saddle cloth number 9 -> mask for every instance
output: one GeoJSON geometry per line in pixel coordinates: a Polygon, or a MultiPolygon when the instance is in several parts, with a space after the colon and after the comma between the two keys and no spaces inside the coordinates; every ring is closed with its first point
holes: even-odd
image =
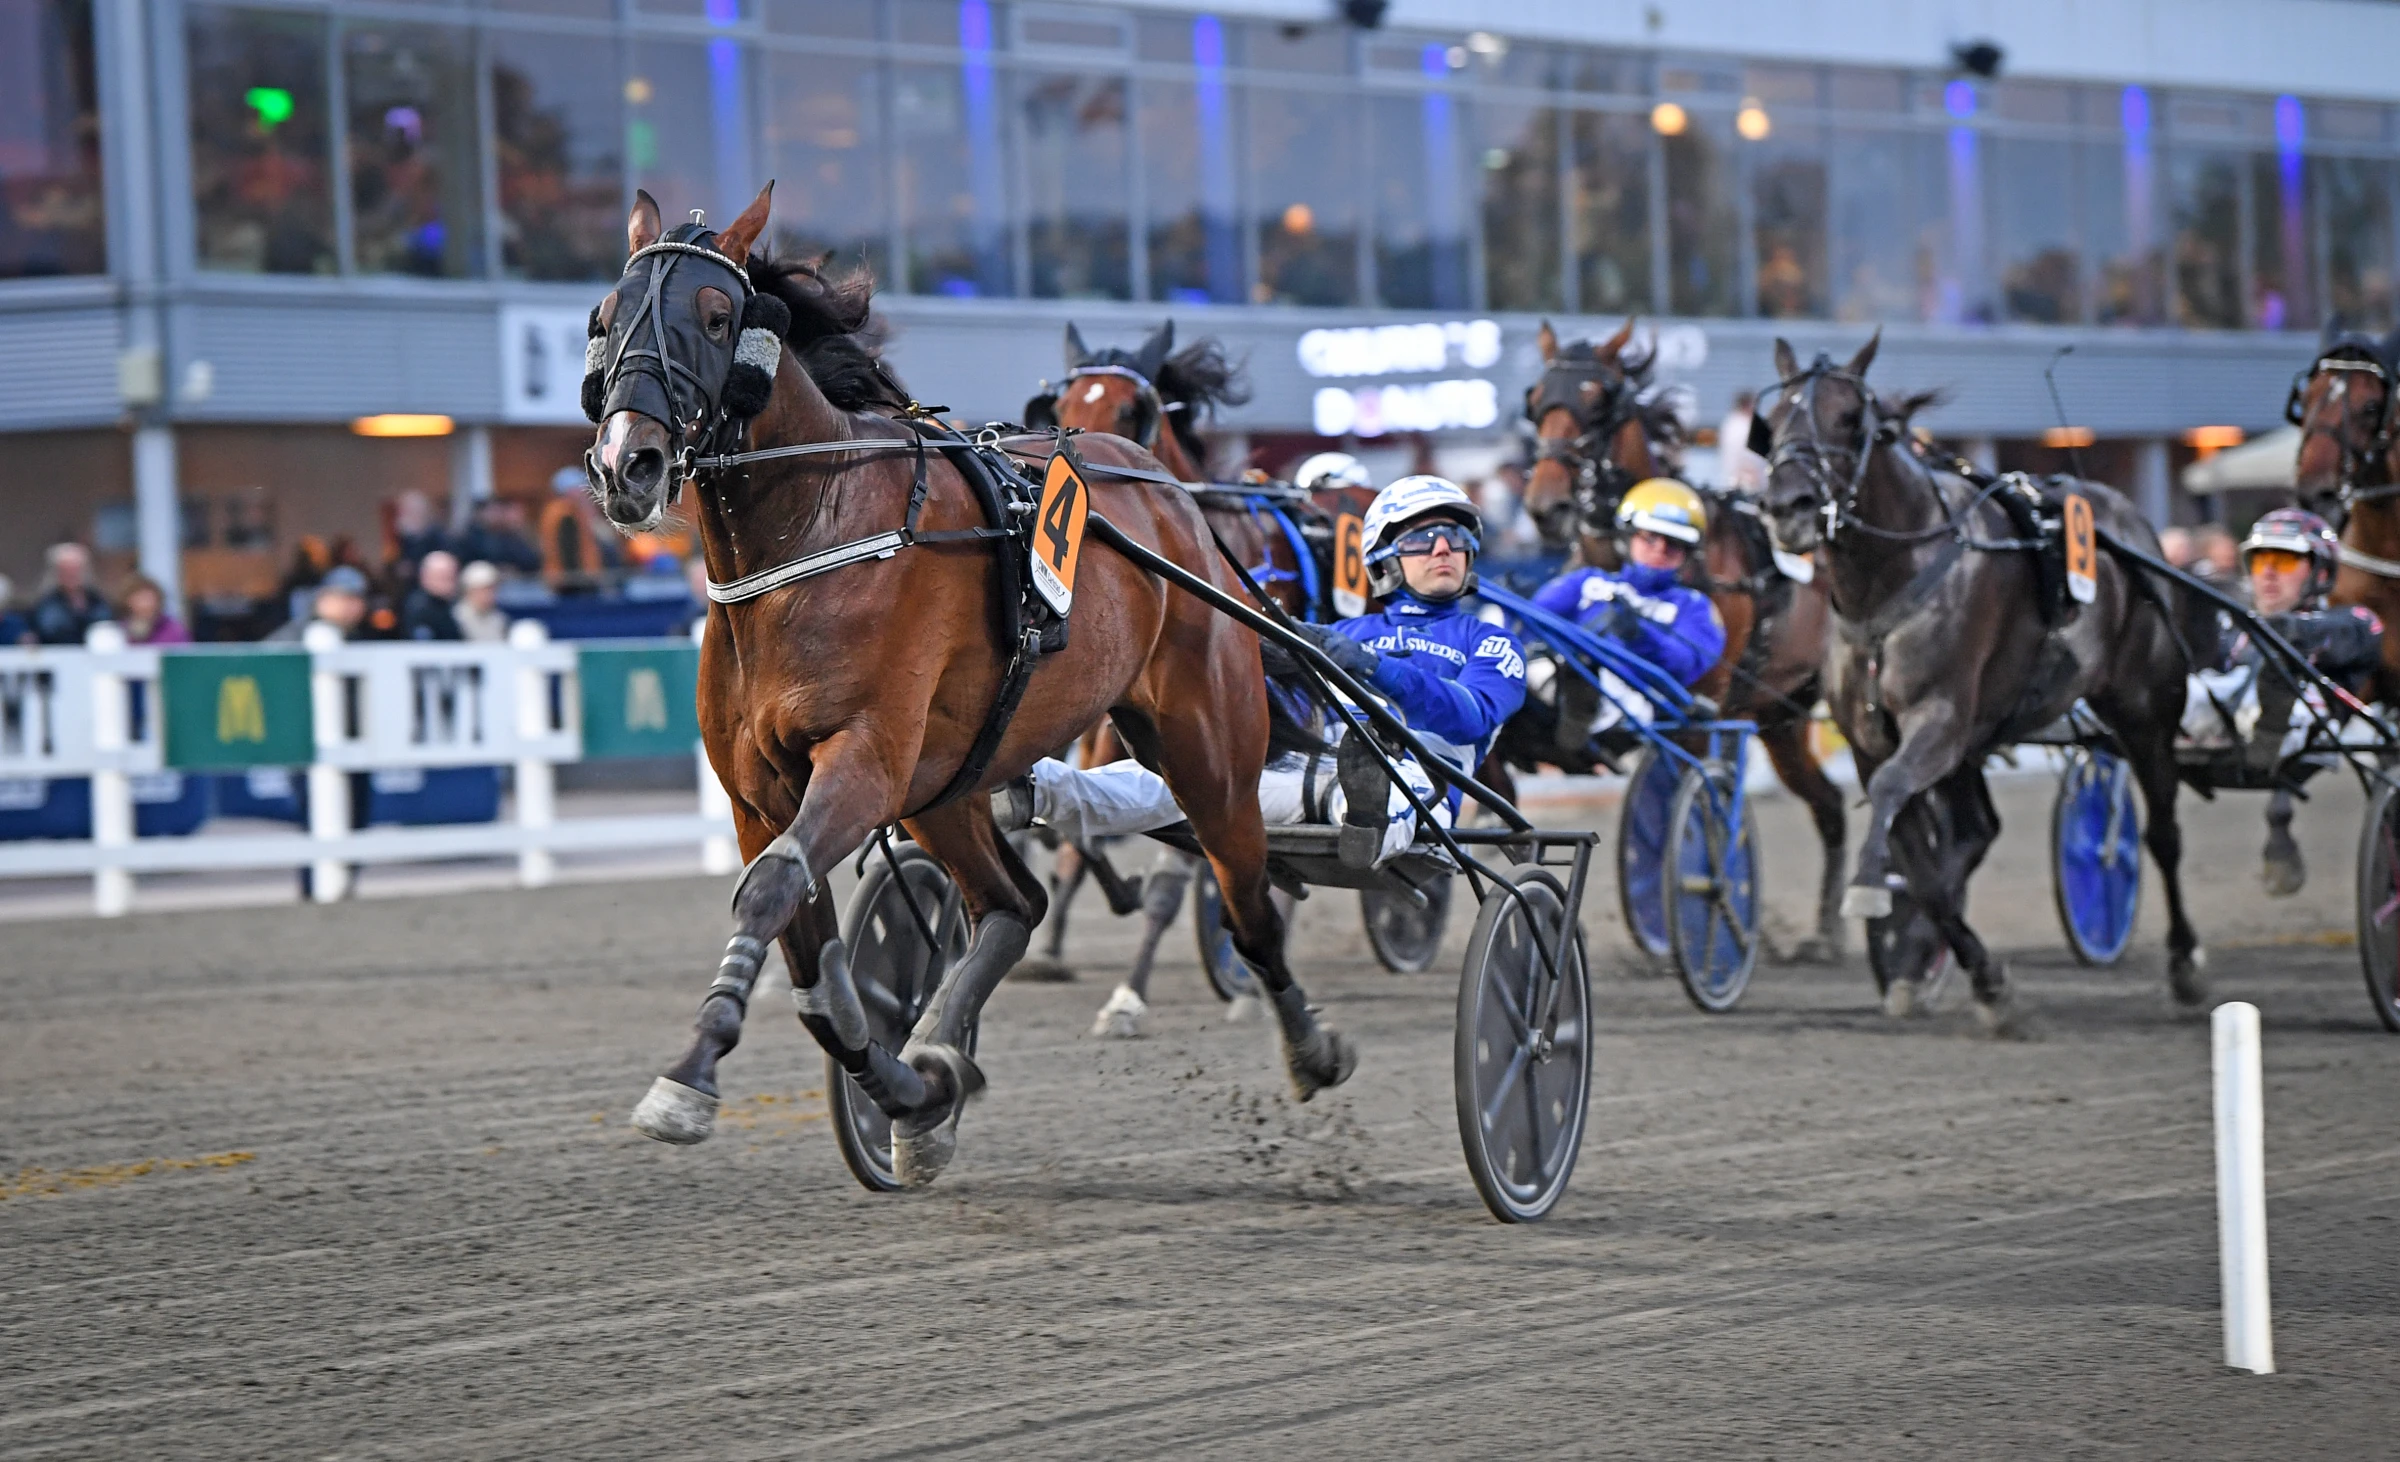
{"type": "Polygon", "coordinates": [[[2067,586],[2070,596],[2077,602],[2087,604],[2095,601],[2097,592],[2095,528],[2093,512],[2089,500],[2081,494],[2069,493],[2064,497],[2062,511],[2062,532],[2067,586]]]}
{"type": "Polygon", "coordinates": [[[1048,466],[1033,533],[1032,574],[1035,589],[1055,613],[1064,618],[1071,608],[1076,571],[1090,505],[1088,489],[1064,450],[1053,455],[1048,466]]]}

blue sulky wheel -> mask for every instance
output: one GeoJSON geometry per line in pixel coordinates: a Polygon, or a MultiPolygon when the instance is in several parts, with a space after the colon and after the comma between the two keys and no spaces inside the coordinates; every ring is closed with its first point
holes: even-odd
{"type": "Polygon", "coordinates": [[[2387,784],[2377,786],[2371,795],[2362,831],[2358,861],[2357,940],[2366,986],[2386,1031],[2400,1033],[2400,792],[2387,784]]]}
{"type": "Polygon", "coordinates": [[[1655,963],[1663,963],[1672,953],[1665,882],[1667,830],[1678,778],[1675,764],[1652,747],[1645,747],[1638,755],[1630,774],[1621,809],[1616,849],[1619,898],[1626,927],[1637,948],[1655,963]]]}
{"type": "Polygon", "coordinates": [[[1739,1001],[1755,968],[1760,950],[1757,833],[1748,799],[1739,797],[1739,773],[1723,762],[1711,760],[1684,772],[1671,807],[1666,846],[1670,932],[1676,964],[1688,996],[1702,1011],[1724,1013],[1739,1001]]]}
{"type": "MultiPolygon", "coordinates": [[[[879,853],[871,851],[840,928],[873,1037],[888,1050],[898,1052],[946,970],[962,957],[968,945],[967,921],[959,894],[941,866],[912,843],[901,842],[893,849],[908,895],[914,895],[917,914],[912,912],[901,883],[879,853]],[[929,950],[916,916],[921,913],[934,932],[937,948],[929,950]]],[[[827,1058],[827,1093],[831,1119],[843,1160],[860,1183],[871,1191],[888,1192],[900,1188],[892,1169],[890,1120],[829,1054],[827,1058]]],[[[974,1050],[974,1032],[970,1029],[968,1050],[974,1050]]]]}
{"type": "Polygon", "coordinates": [[[1454,1083],[1462,1146],[1470,1175],[1491,1213],[1503,1222],[1530,1222],[1544,1217],[1562,1197],[1574,1165],[1586,1119],[1592,1059],[1587,961],[1579,928],[1553,980],[1541,949],[1553,948],[1567,910],[1564,892],[1553,876],[1537,867],[1513,874],[1524,903],[1495,888],[1486,897],[1468,940],[1458,998],[1454,1051],[1454,1083]]]}
{"type": "Polygon", "coordinates": [[[2055,903],[2068,944],[2080,963],[2109,966],[2120,959],[2131,938],[2140,901],[2141,867],[2140,823],[2129,764],[2104,750],[2070,750],[2052,814],[2052,844],[2055,903]]]}
{"type": "Polygon", "coordinates": [[[1384,889],[1365,889],[1360,892],[1361,915],[1368,941],[1378,961],[1390,973],[1411,974],[1424,972],[1437,956],[1446,928],[1454,878],[1444,875],[1424,889],[1427,903],[1421,908],[1402,894],[1384,889]]]}

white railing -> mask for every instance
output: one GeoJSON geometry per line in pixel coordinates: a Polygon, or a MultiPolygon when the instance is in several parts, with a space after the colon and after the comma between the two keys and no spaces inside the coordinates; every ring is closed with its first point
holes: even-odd
{"type": "Polygon", "coordinates": [[[304,833],[136,837],[132,778],[167,769],[160,650],[127,646],[115,625],[95,626],[85,648],[0,649],[0,779],[90,777],[92,822],[90,838],[0,841],[0,877],[92,876],[95,912],[115,916],[132,908],[137,874],[308,867],[312,898],[327,903],[346,895],[355,865],[513,855],[523,887],[551,883],[559,853],[699,845],[704,870],[721,875],[739,868],[729,801],[695,743],[699,793],[692,813],[559,818],[555,767],[584,760],[576,646],[550,643],[540,624],[525,620],[503,644],[401,642],[344,644],[330,630],[312,629],[308,642],[314,756],[307,766],[308,824],[304,833]],[[513,821],[352,830],[352,772],[506,764],[514,773],[513,821]],[[137,694],[147,714],[133,716],[137,694]]]}

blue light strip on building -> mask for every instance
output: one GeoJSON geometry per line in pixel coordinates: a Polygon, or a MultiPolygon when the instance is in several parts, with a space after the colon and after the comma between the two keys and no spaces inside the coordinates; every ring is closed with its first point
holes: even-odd
{"type": "Polygon", "coordinates": [[[1978,131],[1964,123],[1974,115],[1978,101],[1974,86],[1958,79],[1945,87],[1944,102],[1947,114],[1963,123],[1948,129],[1948,156],[1952,257],[1939,282],[1938,319],[1948,323],[1960,323],[1985,314],[1979,303],[1971,308],[1967,292],[1979,288],[1981,276],[1982,199],[1978,131]]]}
{"type": "Polygon", "coordinates": [[[2123,89],[2121,105],[2128,252],[2137,260],[2146,260],[2153,246],[2153,203],[2154,191],[2150,101],[2145,88],[2134,84],[2123,89]]]}
{"type": "MultiPolygon", "coordinates": [[[[1453,98],[1442,90],[1429,91],[1420,102],[1425,175],[1425,197],[1432,270],[1430,304],[1436,308],[1459,309],[1467,306],[1459,286],[1463,282],[1465,233],[1453,98]]],[[[1421,50],[1421,69],[1430,79],[1447,80],[1450,71],[1447,47],[1430,43],[1421,50]]]]}
{"type": "Polygon", "coordinates": [[[999,296],[1010,293],[1006,253],[1006,196],[993,63],[991,11],[987,0],[960,0],[958,34],[965,57],[962,68],[970,186],[973,200],[970,246],[977,260],[977,285],[982,294],[999,296]]]}
{"type": "Polygon", "coordinates": [[[2274,109],[2278,153],[2282,292],[2263,295],[2254,325],[2269,330],[2285,328],[2292,310],[2307,308],[2309,293],[2305,285],[2309,269],[2303,192],[2305,121],[2304,105],[2295,96],[2285,95],[2277,98],[2274,109]]]}
{"type": "Polygon", "coordinates": [[[1214,15],[1200,15],[1191,24],[1196,79],[1195,92],[1200,158],[1199,176],[1209,298],[1224,302],[1239,302],[1242,256],[1236,225],[1238,205],[1225,72],[1224,38],[1220,21],[1214,15]]]}

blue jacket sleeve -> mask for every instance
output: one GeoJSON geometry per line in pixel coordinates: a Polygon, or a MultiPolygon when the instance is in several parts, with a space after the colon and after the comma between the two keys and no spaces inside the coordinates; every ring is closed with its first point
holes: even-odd
{"type": "Polygon", "coordinates": [[[1670,625],[1646,620],[1635,652],[1664,670],[1686,687],[1694,683],[1714,665],[1723,653],[1727,637],[1711,602],[1696,590],[1678,589],[1668,597],[1678,612],[1670,625]]]}
{"type": "Polygon", "coordinates": [[[1390,697],[1412,728],[1422,730],[1458,745],[1479,745],[1522,705],[1525,695],[1523,650],[1515,637],[1501,627],[1477,623],[1474,646],[1465,666],[1455,678],[1447,678],[1417,664],[1411,656],[1383,655],[1374,678],[1375,687],[1390,697]]]}
{"type": "Polygon", "coordinates": [[[1574,620],[1580,606],[1584,583],[1593,571],[1587,568],[1563,574],[1546,583],[1530,598],[1537,607],[1570,621],[1574,620]]]}

